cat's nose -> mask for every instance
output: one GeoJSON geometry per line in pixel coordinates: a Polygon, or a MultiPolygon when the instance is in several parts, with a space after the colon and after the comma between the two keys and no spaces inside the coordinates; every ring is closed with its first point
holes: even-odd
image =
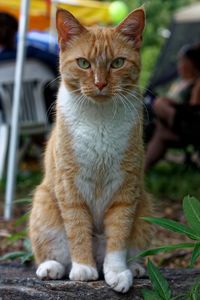
{"type": "Polygon", "coordinates": [[[95,82],[96,87],[97,86],[100,91],[107,85],[107,82],[103,81],[97,81],[99,82],[95,82]]]}

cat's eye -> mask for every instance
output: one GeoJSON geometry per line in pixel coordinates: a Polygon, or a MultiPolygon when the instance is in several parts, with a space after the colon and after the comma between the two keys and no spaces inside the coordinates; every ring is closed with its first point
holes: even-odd
{"type": "Polygon", "coordinates": [[[91,65],[89,61],[87,59],[83,58],[78,58],[77,61],[78,66],[83,69],[87,69],[91,67],[91,65]]]}
{"type": "Polygon", "coordinates": [[[124,64],[125,60],[125,59],[121,57],[114,59],[111,64],[111,67],[115,69],[121,68],[124,64]]]}

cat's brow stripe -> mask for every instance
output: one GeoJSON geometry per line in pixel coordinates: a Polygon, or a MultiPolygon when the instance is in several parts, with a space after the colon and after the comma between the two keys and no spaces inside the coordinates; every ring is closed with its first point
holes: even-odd
{"type": "Polygon", "coordinates": [[[95,58],[102,57],[102,54],[106,59],[107,55],[108,57],[112,57],[113,55],[113,53],[110,38],[102,29],[101,31],[97,31],[97,33],[93,35],[93,37],[91,51],[90,55],[92,58],[97,57],[95,58]]]}
{"type": "Polygon", "coordinates": [[[106,40],[107,44],[107,51],[110,51],[106,53],[109,55],[107,56],[113,57],[114,56],[114,52],[113,52],[111,44],[112,44],[112,40],[107,36],[106,40]]]}

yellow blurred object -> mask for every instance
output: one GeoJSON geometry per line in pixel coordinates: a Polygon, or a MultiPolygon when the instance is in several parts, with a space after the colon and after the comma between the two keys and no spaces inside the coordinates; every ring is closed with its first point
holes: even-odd
{"type": "MultiPolygon", "coordinates": [[[[50,14],[49,1],[43,0],[31,0],[30,3],[30,14],[29,25],[29,29],[34,29],[43,30],[48,28],[50,23],[50,14]]],[[[21,1],[19,0],[4,0],[0,2],[0,11],[4,11],[9,13],[13,15],[19,19],[21,1]]]]}
{"type": "MultiPolygon", "coordinates": [[[[96,1],[90,0],[62,0],[58,1],[44,0],[31,0],[30,3],[29,30],[35,29],[36,30],[44,30],[50,28],[51,10],[51,6],[58,6],[56,7],[67,9],[85,25],[91,25],[99,23],[107,24],[112,23],[109,13],[109,7],[110,3],[96,1]]],[[[0,11],[8,12],[14,15],[19,18],[20,7],[21,1],[19,0],[1,0],[0,5],[0,11]]]]}
{"type": "Polygon", "coordinates": [[[78,19],[85,25],[91,25],[99,23],[103,23],[106,24],[111,23],[111,21],[109,13],[109,3],[95,1],[89,0],[88,1],[82,0],[76,1],[78,0],[74,1],[73,0],[74,5],[68,4],[58,4],[57,6],[68,10],[78,19]]]}

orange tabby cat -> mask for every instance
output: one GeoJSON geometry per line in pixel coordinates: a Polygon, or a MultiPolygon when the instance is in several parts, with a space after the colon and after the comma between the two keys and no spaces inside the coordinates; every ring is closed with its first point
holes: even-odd
{"type": "Polygon", "coordinates": [[[121,24],[114,28],[103,28],[97,27],[85,28],[67,11],[59,9],[57,13],[57,26],[60,48],[60,71],[62,79],[57,99],[56,122],[47,146],[45,156],[45,172],[44,179],[35,192],[30,221],[30,234],[33,252],[38,265],[37,276],[42,279],[59,279],[66,275],[69,268],[69,279],[74,280],[88,281],[98,279],[98,271],[102,266],[105,280],[115,291],[126,292],[131,287],[133,280],[133,275],[142,274],[144,270],[139,264],[127,261],[138,248],[142,248],[148,241],[150,237],[150,227],[139,217],[151,215],[151,203],[143,188],[143,153],[142,130],[142,103],[136,88],[140,70],[140,57],[139,53],[145,21],[144,10],[140,8],[131,13],[121,24]]]}

